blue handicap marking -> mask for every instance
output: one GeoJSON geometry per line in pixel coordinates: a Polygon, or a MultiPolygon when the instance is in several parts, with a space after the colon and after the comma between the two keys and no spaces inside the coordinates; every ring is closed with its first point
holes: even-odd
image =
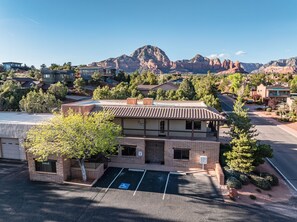
{"type": "Polygon", "coordinates": [[[129,188],[130,184],[126,183],[121,183],[119,187],[117,188],[127,190],[129,188]]]}

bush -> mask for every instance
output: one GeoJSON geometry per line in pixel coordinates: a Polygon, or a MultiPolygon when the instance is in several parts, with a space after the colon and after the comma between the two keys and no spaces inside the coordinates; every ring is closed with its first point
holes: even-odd
{"type": "Polygon", "coordinates": [[[250,195],[250,199],[255,200],[256,200],[256,196],[252,195],[250,195]]]}
{"type": "Polygon", "coordinates": [[[260,176],[265,179],[269,182],[271,186],[275,186],[279,185],[279,182],[278,177],[273,174],[267,173],[261,173],[260,176]]]}
{"type": "Polygon", "coordinates": [[[250,182],[249,178],[247,178],[249,177],[244,174],[240,174],[239,176],[239,180],[242,184],[243,185],[248,185],[250,182]]]}
{"type": "Polygon", "coordinates": [[[242,185],[240,181],[234,177],[229,177],[226,182],[227,187],[230,188],[241,189],[242,185]]]}
{"type": "Polygon", "coordinates": [[[263,189],[264,190],[269,190],[271,189],[271,185],[267,179],[254,175],[250,175],[251,183],[258,187],[259,188],[263,189]]]}
{"type": "Polygon", "coordinates": [[[271,112],[272,110],[272,108],[267,108],[266,110],[267,112],[271,112]]]}
{"type": "Polygon", "coordinates": [[[237,179],[239,179],[240,175],[240,173],[231,169],[228,167],[224,167],[225,174],[227,178],[234,177],[237,179]]]}

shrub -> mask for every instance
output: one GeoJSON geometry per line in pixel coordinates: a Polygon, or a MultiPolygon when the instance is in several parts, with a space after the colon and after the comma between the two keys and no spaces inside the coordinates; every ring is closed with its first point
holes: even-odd
{"type": "Polygon", "coordinates": [[[269,182],[271,186],[275,186],[279,185],[279,182],[278,177],[273,174],[267,173],[261,173],[260,176],[265,179],[269,182]]]}
{"type": "Polygon", "coordinates": [[[250,199],[255,200],[256,200],[256,196],[252,195],[250,195],[250,199]]]}
{"type": "Polygon", "coordinates": [[[258,187],[259,188],[263,189],[264,190],[269,190],[271,189],[271,185],[267,179],[254,175],[250,175],[251,183],[258,187]]]}
{"type": "Polygon", "coordinates": [[[227,187],[230,188],[241,189],[242,185],[240,181],[234,177],[229,177],[226,182],[227,187]]]}
{"type": "Polygon", "coordinates": [[[243,185],[248,185],[250,182],[249,178],[247,178],[249,177],[244,174],[240,174],[239,176],[239,180],[242,184],[243,185]]]}
{"type": "Polygon", "coordinates": [[[267,112],[271,112],[272,110],[272,108],[267,108],[266,110],[267,112]]]}
{"type": "Polygon", "coordinates": [[[227,178],[232,177],[236,177],[234,178],[239,179],[240,175],[240,173],[231,169],[227,166],[225,166],[224,169],[225,174],[227,178]]]}

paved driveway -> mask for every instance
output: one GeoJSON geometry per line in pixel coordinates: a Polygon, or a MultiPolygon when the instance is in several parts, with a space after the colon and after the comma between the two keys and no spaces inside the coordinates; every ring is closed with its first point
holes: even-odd
{"type": "Polygon", "coordinates": [[[29,181],[27,169],[21,166],[18,171],[14,172],[14,176],[8,176],[0,179],[0,222],[13,221],[22,222],[28,221],[32,222],[39,221],[118,221],[122,222],[127,221],[247,221],[296,221],[296,218],[289,217],[273,211],[266,210],[260,207],[246,207],[227,204],[221,201],[216,191],[214,178],[203,175],[175,175],[162,172],[146,171],[130,171],[126,169],[111,168],[107,170],[105,176],[96,185],[96,187],[90,188],[29,181]],[[122,183],[129,184],[129,186],[121,185],[122,183]],[[164,197],[164,191],[167,183],[167,186],[164,197]]]}
{"type": "Polygon", "coordinates": [[[9,160],[0,159],[0,180],[1,180],[7,177],[11,177],[13,175],[18,173],[26,164],[25,162],[9,160]]]}

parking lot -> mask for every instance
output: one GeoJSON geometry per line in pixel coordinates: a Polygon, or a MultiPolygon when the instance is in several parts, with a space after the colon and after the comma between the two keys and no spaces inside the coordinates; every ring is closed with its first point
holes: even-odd
{"type": "MultiPolygon", "coordinates": [[[[215,186],[215,178],[203,173],[185,175],[181,174],[177,175],[169,172],[150,171],[116,168],[108,168],[104,176],[96,183],[95,187],[86,187],[30,181],[26,165],[22,163],[6,162],[0,161],[0,222],[10,221],[15,222],[28,221],[32,222],[47,221],[117,221],[121,222],[132,221],[159,221],[163,222],[174,221],[244,221],[247,217],[251,221],[296,221],[296,218],[291,218],[286,215],[265,209],[259,206],[255,207],[246,207],[222,202],[215,186]]],[[[284,203],[284,207],[288,207],[288,203],[284,203]]]]}
{"type": "Polygon", "coordinates": [[[103,177],[94,186],[102,190],[102,192],[106,193],[110,190],[119,191],[123,196],[130,195],[136,198],[147,196],[148,199],[152,194],[155,199],[165,200],[170,198],[171,195],[178,195],[196,198],[203,198],[221,201],[222,199],[215,182],[212,177],[205,173],[188,174],[171,172],[157,171],[153,171],[137,169],[117,168],[108,168],[103,177]],[[126,191],[128,192],[121,192],[126,191]]]}

